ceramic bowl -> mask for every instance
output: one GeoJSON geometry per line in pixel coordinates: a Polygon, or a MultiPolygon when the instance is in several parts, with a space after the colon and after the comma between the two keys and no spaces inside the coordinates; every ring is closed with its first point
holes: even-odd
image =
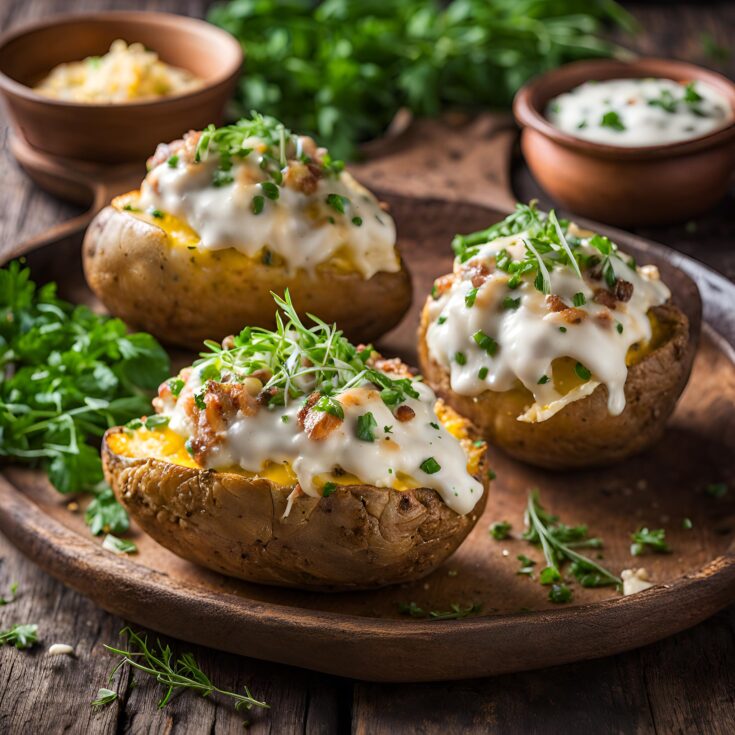
{"type": "Polygon", "coordinates": [[[726,193],[735,165],[735,122],[704,136],[680,142],[632,148],[612,146],[579,139],[554,127],[543,115],[550,99],[587,81],[620,78],[661,77],[683,82],[702,81],[717,89],[735,109],[735,84],[719,74],[692,64],[670,60],[648,58],[633,61],[599,60],[574,62],[535,78],[518,91],[513,108],[517,122],[522,126],[521,145],[523,154],[536,180],[553,198],[570,211],[600,221],[621,226],[632,226],[671,223],[690,219],[713,207],[726,193]]]}
{"type": "Polygon", "coordinates": [[[152,154],[159,142],[175,139],[188,130],[201,128],[212,122],[220,121],[242,65],[242,53],[239,43],[228,33],[200,20],[170,14],[146,12],[100,12],[91,14],[55,16],[10,32],[0,38],[0,90],[4,96],[14,129],[36,150],[58,156],[100,163],[116,163],[144,159],[152,154]],[[139,42],[154,50],[165,63],[188,70],[204,81],[203,86],[190,92],[148,101],[117,104],[90,104],[61,101],[39,95],[31,89],[56,65],[106,53],[118,37],[129,43],[139,42]]]}

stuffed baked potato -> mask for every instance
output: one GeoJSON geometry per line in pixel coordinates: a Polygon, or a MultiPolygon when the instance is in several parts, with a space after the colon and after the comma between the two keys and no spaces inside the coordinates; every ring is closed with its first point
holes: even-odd
{"type": "Polygon", "coordinates": [[[689,376],[696,346],[690,336],[688,319],[670,300],[670,293],[653,265],[640,267],[622,254],[610,240],[539,212],[532,202],[489,230],[455,238],[455,272],[439,279],[423,310],[419,334],[419,358],[422,372],[437,394],[470,420],[488,441],[520,460],[544,467],[561,469],[610,464],[642,451],[660,437],[689,376]]]}
{"type": "Polygon", "coordinates": [[[272,118],[256,116],[223,128],[188,133],[182,140],[158,147],[140,190],[116,198],[90,225],[83,244],[84,269],[88,284],[109,310],[132,326],[145,329],[166,342],[199,349],[204,338],[220,339],[246,325],[275,327],[270,292],[283,294],[287,287],[299,313],[312,313],[329,323],[335,322],[355,341],[370,341],[396,325],[411,304],[411,281],[397,250],[395,224],[376,199],[309,138],[293,135],[272,118]]]}
{"type": "Polygon", "coordinates": [[[184,558],[223,573],[258,583],[329,590],[370,588],[417,579],[440,565],[469,533],[484,508],[488,477],[484,444],[471,434],[470,424],[441,402],[397,360],[384,360],[368,348],[355,348],[333,328],[323,324],[306,329],[288,300],[277,332],[247,329],[220,347],[211,344],[213,352],[160,387],[155,416],[107,431],[102,449],[105,477],[134,520],[157,541],[184,558]]]}

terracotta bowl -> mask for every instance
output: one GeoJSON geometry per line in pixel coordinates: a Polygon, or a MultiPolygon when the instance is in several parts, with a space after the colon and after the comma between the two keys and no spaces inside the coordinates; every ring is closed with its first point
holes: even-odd
{"type": "Polygon", "coordinates": [[[547,104],[554,97],[587,81],[620,78],[662,77],[685,82],[695,80],[705,82],[718,90],[735,109],[735,84],[719,74],[688,63],[652,58],[626,62],[611,60],[579,61],[553,70],[527,83],[516,95],[513,108],[517,122],[522,126],[521,145],[523,154],[536,180],[557,201],[572,212],[614,225],[629,226],[670,223],[690,219],[713,207],[725,194],[735,167],[735,122],[704,136],[681,142],[633,148],[617,147],[579,139],[554,127],[543,115],[547,104]]]}
{"type": "Polygon", "coordinates": [[[100,12],[80,15],[53,16],[43,21],[9,32],[0,38],[0,89],[5,99],[13,125],[32,147],[43,152],[80,160],[108,163],[142,160],[151,155],[159,142],[175,139],[187,130],[220,121],[242,65],[242,53],[239,43],[229,34],[200,20],[169,14],[145,12],[100,12]],[[204,81],[202,88],[182,94],[149,101],[118,104],[82,104],[56,100],[39,95],[31,88],[56,65],[106,53],[114,40],[119,38],[129,42],[140,42],[157,52],[164,62],[187,70],[204,81]]]}

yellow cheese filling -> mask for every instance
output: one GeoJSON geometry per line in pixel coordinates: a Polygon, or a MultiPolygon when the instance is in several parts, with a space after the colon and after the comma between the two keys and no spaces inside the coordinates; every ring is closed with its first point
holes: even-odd
{"type": "MultiPolygon", "coordinates": [[[[142,427],[134,430],[122,430],[108,436],[107,443],[113,453],[127,458],[148,458],[196,469],[203,469],[185,448],[185,438],[168,428],[149,430],[142,427]]],[[[461,443],[468,460],[467,469],[470,474],[476,474],[485,448],[484,442],[475,443],[469,435],[469,423],[441,401],[437,401],[436,408],[437,416],[445,429],[461,443]]],[[[251,478],[263,478],[284,486],[296,485],[297,477],[288,463],[267,462],[259,472],[251,472],[235,467],[225,470],[251,478]]],[[[323,487],[327,482],[339,485],[354,485],[365,484],[359,477],[346,473],[328,473],[316,476],[316,486],[323,487]]],[[[410,476],[399,473],[392,488],[400,491],[420,487],[420,483],[410,476]]]]}
{"type": "MultiPolygon", "coordinates": [[[[133,191],[116,197],[111,203],[115,209],[127,212],[137,218],[162,230],[167,236],[170,244],[174,247],[190,250],[193,263],[206,266],[214,260],[219,261],[226,270],[242,264],[243,259],[273,267],[284,267],[286,262],[283,257],[264,248],[251,258],[234,248],[210,251],[199,248],[200,238],[197,232],[181,219],[169,213],[157,210],[155,215],[149,210],[144,210],[139,207],[140,191],[133,191]]],[[[350,256],[349,249],[344,245],[326,261],[316,266],[317,271],[353,272],[357,270],[350,256]]]]}

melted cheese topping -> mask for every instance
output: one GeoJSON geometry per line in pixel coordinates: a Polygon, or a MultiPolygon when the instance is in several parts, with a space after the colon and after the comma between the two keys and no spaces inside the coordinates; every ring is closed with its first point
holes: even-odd
{"type": "Polygon", "coordinates": [[[699,137],[724,126],[733,119],[733,108],[718,91],[705,83],[699,82],[686,86],[669,79],[623,79],[587,82],[550,101],[545,116],[557,128],[575,137],[615,146],[630,147],[666,144],[699,137]]]}
{"type": "MultiPolygon", "coordinates": [[[[323,440],[310,439],[298,424],[297,415],[304,402],[295,400],[289,407],[263,408],[253,416],[238,415],[220,436],[218,447],[208,455],[208,468],[240,473],[248,477],[263,477],[285,486],[298,484],[307,495],[321,496],[328,482],[341,485],[367,484],[398,490],[425,487],[434,488],[450,508],[461,514],[469,513],[483,494],[483,485],[473,476],[477,471],[486,446],[481,442],[475,444],[468,435],[468,422],[436,398],[426,385],[415,383],[421,397],[404,401],[416,413],[410,421],[400,422],[381,399],[378,391],[371,386],[362,386],[346,390],[336,396],[344,411],[344,421],[323,440]],[[376,422],[373,442],[365,441],[357,437],[357,420],[369,411],[376,422]],[[423,464],[432,457],[439,469],[423,464]]],[[[110,436],[108,441],[113,452],[129,457],[149,457],[193,468],[200,467],[186,449],[186,441],[193,429],[190,418],[179,401],[166,407],[171,421],[166,429],[123,431],[110,436]]],[[[189,391],[201,385],[195,372],[190,379],[189,391]]]]}
{"type": "Polygon", "coordinates": [[[276,201],[265,197],[262,185],[266,178],[259,165],[260,157],[256,152],[264,143],[253,137],[244,143],[255,152],[233,163],[231,171],[233,182],[214,187],[213,178],[219,160],[213,155],[198,164],[179,160],[174,167],[165,162],[150,171],[141,186],[140,207],[144,210],[166,213],[185,223],[191,232],[196,233],[198,248],[211,251],[232,248],[249,257],[258,257],[265,250],[276,256],[291,274],[300,269],[310,271],[330,260],[345,258],[366,280],[379,271],[396,272],[400,269],[400,261],[395,249],[396,233],[393,219],[382,210],[375,196],[359,184],[347,173],[319,179],[314,192],[307,194],[288,186],[279,187],[276,201]],[[337,211],[326,202],[329,194],[346,198],[343,214],[337,211]],[[252,210],[255,197],[264,198],[262,211],[257,214],[252,210]]]}
{"type": "MultiPolygon", "coordinates": [[[[554,268],[550,274],[550,291],[572,305],[575,294],[582,293],[587,303],[580,307],[586,317],[576,324],[566,322],[561,312],[550,311],[546,298],[535,286],[532,279],[523,279],[517,290],[508,289],[509,274],[495,268],[495,256],[504,247],[514,259],[524,257],[526,232],[494,240],[481,246],[478,253],[463,266],[484,263],[491,272],[477,292],[473,307],[467,307],[466,296],[473,288],[471,280],[462,278],[462,264],[455,262],[455,278],[450,289],[428,305],[430,323],[426,338],[430,356],[449,372],[452,390],[461,395],[477,396],[487,390],[519,392],[519,405],[525,407],[517,418],[522,421],[537,422],[547,420],[568,404],[590,395],[600,383],[606,385],[609,393],[608,408],[612,415],[619,415],[625,407],[624,389],[629,361],[643,358],[661,336],[659,325],[647,315],[650,308],[665,302],[671,294],[652,265],[634,269],[621,260],[614,260],[615,275],[633,284],[633,295],[627,303],[618,302],[615,311],[593,301],[594,289],[600,287],[600,281],[581,280],[569,266],[554,268]],[[497,349],[492,356],[477,343],[474,337],[480,331],[496,340],[497,349]],[[505,296],[521,300],[517,308],[503,308],[505,296]],[[587,380],[578,363],[592,374],[587,380]]],[[[574,230],[582,239],[582,252],[594,254],[586,239],[593,234],[574,230]]]]}

